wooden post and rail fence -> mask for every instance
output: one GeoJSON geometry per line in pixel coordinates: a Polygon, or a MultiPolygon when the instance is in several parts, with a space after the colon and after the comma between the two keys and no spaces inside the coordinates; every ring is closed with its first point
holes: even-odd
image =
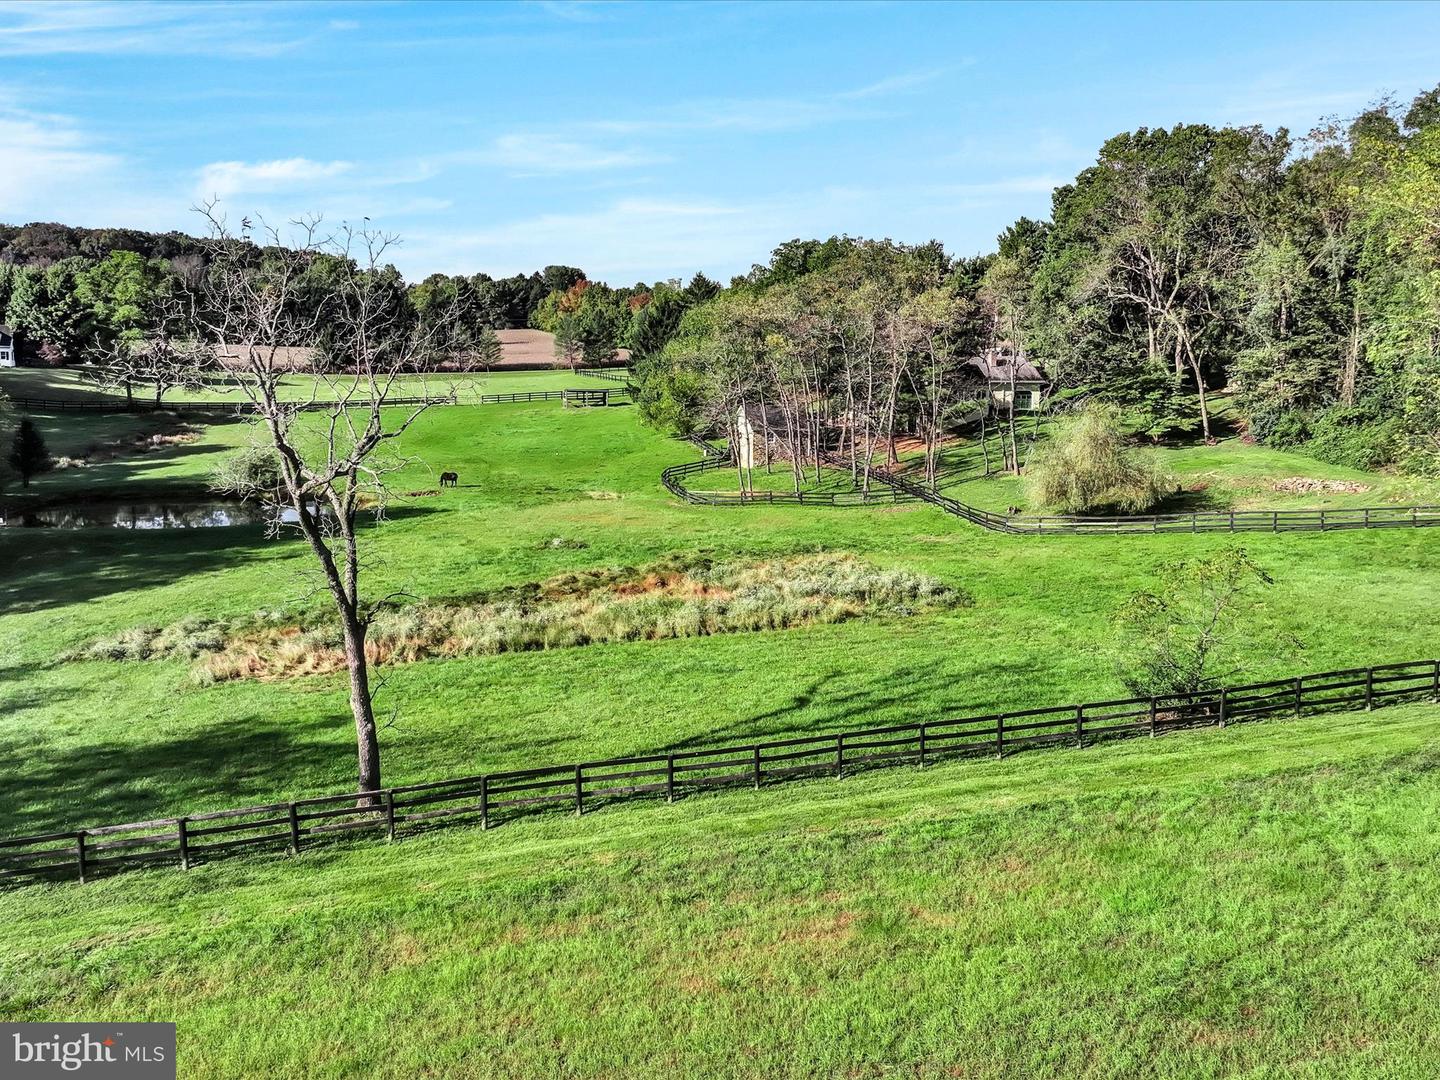
{"type": "Polygon", "coordinates": [[[352,792],[0,840],[0,885],[21,885],[56,879],[84,882],[96,876],[144,866],[173,866],[185,870],[226,855],[265,851],[298,854],[316,844],[354,834],[396,837],[441,825],[469,823],[485,828],[530,812],[560,809],[577,814],[630,799],[674,799],[726,787],[760,788],[766,784],[903,765],[926,767],[945,759],[998,756],[1041,746],[1082,746],[1110,739],[1260,719],[1271,715],[1352,711],[1411,701],[1440,702],[1440,660],[1421,660],[1334,671],[1159,697],[1135,697],[859,729],[744,744],[524,768],[361,792],[352,792]]]}
{"type": "MultiPolygon", "coordinates": [[[[676,497],[693,504],[715,506],[770,504],[837,506],[876,502],[922,501],[969,522],[999,533],[1027,535],[1096,535],[1186,533],[1270,533],[1440,526],[1440,505],[1272,510],[1223,510],[1113,517],[1003,515],[974,507],[883,468],[871,466],[869,477],[883,492],[772,492],[694,491],[685,484],[686,477],[732,467],[720,449],[693,437],[706,454],[699,460],[668,467],[661,474],[662,485],[676,497]]],[[[822,462],[832,469],[846,468],[840,460],[822,453],[822,462]]]]}

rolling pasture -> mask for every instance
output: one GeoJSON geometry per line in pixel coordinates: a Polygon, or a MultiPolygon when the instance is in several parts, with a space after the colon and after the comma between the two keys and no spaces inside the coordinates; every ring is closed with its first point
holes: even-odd
{"type": "MultiPolygon", "coordinates": [[[[176,1019],[184,1075],[474,1076],[1085,1075],[1361,1075],[1401,1060],[1433,1074],[1435,920],[1440,709],[1414,704],[1375,712],[1289,719],[1114,745],[742,791],[374,843],[0,893],[0,1014],[18,1019],[176,1019]]],[[[1110,655],[1113,610],[1134,590],[1160,582],[1167,561],[1240,543],[1230,536],[1035,537],[989,534],[920,503],[838,508],[684,506],[658,486],[659,471],[695,452],[640,426],[632,408],[566,410],[549,403],[433,409],[410,432],[388,519],[371,529],[370,588],[441,601],[602,567],[649,567],[676,553],[743,560],[829,551],[931,576],[973,597],[973,605],[773,631],[610,643],[386,665],[380,707],[386,784],[414,783],[517,766],[774,738],[1123,695],[1110,655]]],[[[241,527],[157,532],[0,529],[0,834],[16,835],[342,791],[352,780],[354,743],[336,675],[200,683],[192,660],[75,660],[74,649],[136,627],[306,609],[317,602],[297,542],[241,527]]],[[[1440,627],[1439,530],[1244,536],[1244,546],[1277,580],[1232,648],[1248,679],[1432,656],[1440,627]]],[[[248,437],[240,421],[199,427],[189,439],[42,476],[24,498],[202,496],[211,466],[248,437]]],[[[1176,471],[1325,477],[1328,466],[1225,443],[1177,454],[1176,471]]],[[[44,417],[48,437],[84,449],[155,417],[44,417]]]]}

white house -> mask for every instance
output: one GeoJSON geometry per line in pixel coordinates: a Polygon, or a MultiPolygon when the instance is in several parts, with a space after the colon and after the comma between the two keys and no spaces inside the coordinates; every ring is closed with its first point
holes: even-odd
{"type": "Polygon", "coordinates": [[[12,328],[0,323],[0,367],[16,367],[15,348],[15,335],[12,328]]]}

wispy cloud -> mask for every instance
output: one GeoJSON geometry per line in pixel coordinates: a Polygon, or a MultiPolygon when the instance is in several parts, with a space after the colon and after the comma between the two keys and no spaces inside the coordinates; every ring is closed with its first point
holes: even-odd
{"type": "Polygon", "coordinates": [[[0,190],[0,206],[23,207],[32,199],[48,189],[77,182],[95,182],[120,163],[118,156],[98,148],[90,137],[68,116],[27,111],[4,93],[0,92],[0,190]]]}
{"type": "MultiPolygon", "coordinates": [[[[857,88],[840,92],[832,96],[838,100],[860,100],[891,95],[917,89],[931,83],[945,75],[950,68],[937,68],[928,70],[896,74],[857,88]]],[[[965,65],[972,64],[974,60],[966,60],[965,65]]]]}
{"type": "Polygon", "coordinates": [[[605,6],[592,0],[539,0],[536,6],[546,14],[565,21],[590,23],[602,20],[605,16],[605,6]]]}
{"type": "Polygon", "coordinates": [[[516,176],[528,176],[611,170],[650,164],[666,160],[663,155],[629,148],[608,148],[543,132],[517,132],[499,136],[488,150],[467,157],[471,160],[487,161],[500,166],[516,176]]]}
{"type": "Polygon", "coordinates": [[[313,187],[333,180],[350,172],[355,167],[351,161],[318,162],[302,157],[254,162],[223,161],[207,164],[201,169],[197,186],[197,195],[201,197],[215,196],[226,198],[241,194],[267,193],[313,187]]]}
{"type": "Polygon", "coordinates": [[[975,201],[1006,198],[1016,195],[1049,193],[1059,186],[1070,183],[1072,178],[1055,175],[1029,175],[1008,177],[985,181],[932,185],[922,189],[924,194],[966,201],[975,201]]]}
{"type": "Polygon", "coordinates": [[[0,2],[0,55],[29,56],[72,54],[171,55],[181,53],[239,56],[273,56],[299,48],[312,38],[281,6],[245,2],[215,3],[153,2],[110,3],[56,2],[46,3],[0,2]]]}
{"type": "Polygon", "coordinates": [[[519,175],[543,175],[625,169],[673,160],[674,152],[634,145],[633,140],[642,138],[661,139],[716,133],[757,134],[796,131],[828,123],[886,115],[873,104],[939,79],[948,68],[897,74],[864,86],[832,93],[772,98],[723,98],[691,101],[660,109],[642,117],[591,119],[541,130],[513,131],[497,137],[488,152],[451,155],[451,160],[491,162],[519,175]],[[607,145],[607,140],[631,139],[628,145],[607,145]]]}
{"type": "Polygon", "coordinates": [[[741,202],[698,197],[624,198],[584,211],[533,215],[480,230],[441,233],[424,230],[410,231],[400,265],[407,270],[508,273],[556,261],[584,267],[590,273],[614,281],[687,276],[699,268],[725,273],[750,266],[780,242],[798,235],[818,235],[838,222],[842,230],[845,215],[866,203],[866,193],[837,188],[741,202]]]}

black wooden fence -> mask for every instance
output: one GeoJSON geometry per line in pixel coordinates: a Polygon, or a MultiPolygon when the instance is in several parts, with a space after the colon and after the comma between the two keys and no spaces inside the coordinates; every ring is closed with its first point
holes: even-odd
{"type": "Polygon", "coordinates": [[[628,370],[623,370],[618,374],[612,371],[606,371],[591,369],[578,369],[577,373],[584,376],[630,385],[630,374],[628,370]]]}
{"type": "Polygon", "coordinates": [[[749,505],[855,506],[911,501],[911,497],[896,488],[882,485],[868,493],[857,489],[849,491],[694,491],[685,486],[685,479],[702,473],[723,470],[731,470],[735,467],[723,456],[711,455],[700,460],[669,467],[661,472],[662,485],[673,494],[693,504],[714,506],[749,505]]]}
{"type": "Polygon", "coordinates": [[[893,765],[926,765],[946,759],[996,755],[1048,745],[1079,747],[1102,740],[1259,719],[1270,715],[1344,711],[1414,700],[1440,701],[1440,660],[1424,660],[1313,674],[1172,696],[1119,699],[879,727],[721,747],[553,765],[175,817],[0,840],[0,884],[18,885],[56,878],[84,881],[97,875],[154,864],[188,868],[224,855],[253,851],[300,851],[306,847],[353,833],[394,837],[443,824],[470,823],[486,827],[529,813],[559,809],[577,814],[629,798],[673,799],[718,788],[751,787],[797,778],[841,775],[893,765]]]}
{"type": "MultiPolygon", "coordinates": [[[[871,466],[870,479],[890,491],[898,502],[901,496],[926,502],[985,529],[1011,534],[1053,535],[1173,533],[1332,531],[1356,529],[1440,527],[1440,505],[1272,510],[1217,510],[1121,517],[1023,516],[1004,515],[974,507],[883,468],[871,466]]],[[[663,469],[661,476],[662,485],[676,496],[692,504],[720,506],[783,503],[798,505],[847,505],[861,502],[892,501],[859,492],[847,493],[834,503],[822,493],[776,493],[772,498],[763,493],[692,491],[683,482],[686,477],[728,466],[720,451],[705,443],[706,458],[663,469]]],[[[837,457],[823,455],[831,469],[847,468],[837,457]]]]}
{"type": "MultiPolygon", "coordinates": [[[[9,400],[17,407],[32,412],[75,412],[104,414],[170,412],[211,413],[246,413],[254,411],[255,407],[249,400],[237,399],[226,401],[168,401],[157,404],[152,400],[128,402],[119,398],[104,400],[83,400],[18,397],[9,400]]],[[[452,395],[425,397],[388,397],[384,405],[400,407],[422,405],[486,404],[565,400],[566,390],[551,390],[473,395],[458,399],[452,395]]],[[[311,411],[331,409],[337,403],[330,401],[304,401],[293,403],[297,409],[311,411]]],[[[370,400],[357,398],[349,407],[369,408],[370,400]]],[[[608,394],[624,393],[622,391],[603,391],[608,394]]]]}
{"type": "MultiPolygon", "coordinates": [[[[256,407],[250,400],[204,401],[180,400],[156,402],[149,400],[102,399],[92,398],[87,400],[16,397],[9,399],[11,404],[26,411],[45,412],[74,412],[107,414],[169,412],[215,413],[220,412],[245,413],[254,411],[256,407]]],[[[385,405],[398,407],[431,404],[456,404],[456,399],[450,395],[428,397],[418,396],[391,397],[385,398],[385,405]]],[[[331,408],[339,402],[303,400],[290,403],[300,411],[313,411],[331,408]]],[[[346,404],[354,408],[367,408],[370,404],[368,396],[346,404]]],[[[498,398],[505,395],[491,395],[498,398]]]]}
{"type": "Polygon", "coordinates": [[[884,469],[872,468],[871,478],[988,529],[1014,534],[1061,535],[1096,534],[1327,531],[1366,528],[1440,526],[1440,506],[1430,505],[1348,508],[1307,508],[1287,510],[1213,510],[1184,513],[1113,517],[1047,516],[1006,516],[970,506],[884,469]]]}

